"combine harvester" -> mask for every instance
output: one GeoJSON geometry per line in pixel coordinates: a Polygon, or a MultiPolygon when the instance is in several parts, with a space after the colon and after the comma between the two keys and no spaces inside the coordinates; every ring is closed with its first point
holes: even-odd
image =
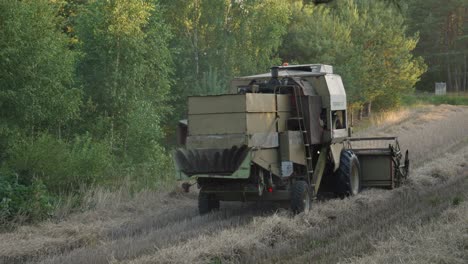
{"type": "MultiPolygon", "coordinates": [[[[188,98],[188,120],[183,120],[179,123],[178,132],[179,143],[184,146],[174,153],[177,180],[195,181],[200,189],[198,203],[199,213],[204,214],[220,208],[220,201],[288,201],[294,214],[309,210],[313,199],[321,192],[333,193],[341,197],[355,195],[363,188],[369,187],[392,188],[399,187],[408,175],[409,165],[408,150],[403,163],[399,145],[396,137],[351,138],[347,112],[346,93],[340,76],[333,73],[333,66],[317,64],[272,67],[270,73],[237,78],[231,81],[231,94],[211,96],[194,96],[188,98]]],[[[190,184],[184,183],[187,190],[190,184]]]]}

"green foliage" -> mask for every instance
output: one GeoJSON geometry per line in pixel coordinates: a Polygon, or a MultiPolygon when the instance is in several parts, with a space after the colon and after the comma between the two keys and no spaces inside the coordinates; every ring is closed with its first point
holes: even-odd
{"type": "Polygon", "coordinates": [[[219,76],[218,70],[210,66],[208,69],[208,71],[203,73],[203,76],[199,84],[194,92],[194,94],[201,95],[217,95],[221,94],[226,93],[226,88],[224,87],[224,83],[220,78],[220,74],[219,76]]]}
{"type": "Polygon", "coordinates": [[[113,160],[108,146],[102,143],[92,141],[91,137],[88,135],[79,136],[70,142],[66,142],[56,138],[48,134],[42,134],[37,139],[23,138],[16,140],[8,151],[9,160],[5,163],[9,169],[18,173],[18,181],[27,186],[31,185],[34,179],[39,179],[46,185],[48,190],[55,194],[65,193],[73,191],[77,191],[82,187],[104,182],[113,160]]]}
{"type": "Polygon", "coordinates": [[[113,152],[126,162],[135,163],[150,162],[153,156],[154,149],[159,147],[164,135],[161,131],[161,123],[170,109],[167,101],[170,88],[170,82],[172,59],[167,43],[171,37],[168,28],[162,21],[159,7],[156,1],[149,0],[145,1],[114,0],[116,1],[88,1],[77,20],[76,32],[81,44],[80,49],[84,55],[78,68],[78,73],[84,84],[86,96],[93,111],[91,130],[97,122],[103,126],[98,136],[109,139],[113,152]]]}
{"type": "Polygon", "coordinates": [[[66,37],[56,27],[55,11],[47,0],[30,0],[22,1],[0,0],[0,123],[10,129],[17,127],[30,133],[43,129],[58,129],[70,120],[77,118],[81,100],[80,90],[74,88],[74,79],[75,53],[68,49],[66,37]]]}
{"type": "Polygon", "coordinates": [[[78,73],[84,84],[86,96],[90,98],[97,103],[98,112],[102,115],[114,118],[121,125],[133,104],[141,100],[147,100],[153,103],[153,111],[158,112],[168,110],[163,107],[169,90],[171,67],[171,58],[167,43],[170,36],[167,26],[162,23],[157,5],[152,1],[140,1],[117,0],[113,1],[90,1],[81,12],[77,22],[76,31],[81,44],[80,49],[84,55],[78,68],[78,73]]]}
{"type": "Polygon", "coordinates": [[[315,62],[334,65],[335,71],[342,76],[347,92],[348,100],[351,106],[360,106],[366,103],[374,102],[381,107],[389,108],[398,105],[401,95],[411,90],[414,85],[425,70],[425,66],[421,58],[414,58],[411,53],[418,40],[417,36],[409,37],[405,34],[404,18],[397,10],[390,8],[385,4],[368,1],[357,1],[347,0],[333,6],[311,6],[301,7],[296,10],[291,27],[285,39],[281,56],[291,61],[296,61],[300,63],[315,62]]]}
{"type": "Polygon", "coordinates": [[[156,187],[167,182],[172,182],[174,173],[172,169],[172,158],[160,142],[164,136],[164,132],[162,131],[159,113],[154,112],[152,104],[143,100],[133,108],[128,117],[128,136],[125,142],[125,155],[122,160],[124,168],[120,168],[128,178],[129,177],[132,185],[138,187],[156,187]]]}
{"type": "MultiPolygon", "coordinates": [[[[125,178],[127,186],[136,191],[149,188],[156,189],[170,185],[175,182],[174,172],[172,157],[165,148],[155,145],[154,145],[150,156],[146,158],[146,161],[139,164],[123,163],[120,171],[125,178]]],[[[119,183],[114,180],[109,185],[114,186],[119,183]]]]}
{"type": "MultiPolygon", "coordinates": [[[[22,1],[0,0],[0,150],[0,162],[1,166],[0,183],[0,221],[12,220],[17,221],[19,217],[26,221],[39,220],[47,216],[51,209],[50,197],[47,190],[55,188],[48,177],[57,177],[58,172],[67,170],[59,167],[63,158],[60,151],[67,150],[68,146],[56,137],[68,136],[63,133],[73,121],[79,120],[82,94],[75,81],[75,69],[77,54],[69,49],[67,38],[57,26],[60,22],[56,16],[58,6],[47,0],[28,0],[22,1]],[[46,131],[49,135],[47,140],[39,136],[39,142],[34,139],[46,131]],[[39,148],[36,143],[43,144],[39,148]],[[52,157],[51,161],[46,159],[52,157]]],[[[68,181],[67,174],[62,174],[62,184],[68,181]]],[[[81,164],[80,169],[86,168],[87,164],[81,164]]]]}
{"type": "Polygon", "coordinates": [[[47,217],[53,208],[51,201],[51,198],[48,194],[45,186],[39,179],[34,179],[30,185],[26,185],[19,183],[17,179],[14,175],[3,172],[0,175],[0,223],[13,220],[17,220],[18,216],[22,216],[22,221],[36,221],[41,220],[47,217]]]}
{"type": "Polygon", "coordinates": [[[452,204],[453,206],[457,206],[459,205],[463,202],[463,198],[459,196],[457,196],[452,199],[452,204]]]}
{"type": "Polygon", "coordinates": [[[176,74],[175,92],[179,97],[175,98],[177,107],[176,112],[180,117],[185,111],[185,99],[186,95],[205,94],[214,94],[226,92],[230,81],[235,76],[253,74],[266,71],[272,66],[281,62],[277,55],[279,47],[286,32],[291,12],[290,4],[281,0],[250,1],[212,0],[161,0],[162,5],[165,9],[165,19],[171,25],[174,36],[172,43],[174,49],[176,74]]]}
{"type": "Polygon", "coordinates": [[[402,99],[403,104],[407,105],[428,104],[438,105],[442,104],[459,105],[468,105],[468,94],[462,95],[464,94],[459,94],[435,95],[432,93],[417,93],[403,96],[402,99]]]}

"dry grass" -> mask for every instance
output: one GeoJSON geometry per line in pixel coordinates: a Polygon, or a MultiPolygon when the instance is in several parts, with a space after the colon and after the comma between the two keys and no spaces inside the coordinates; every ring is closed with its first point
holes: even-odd
{"type": "Polygon", "coordinates": [[[75,250],[54,256],[43,260],[42,263],[106,263],[110,260],[117,261],[130,259],[159,250],[171,245],[183,242],[192,238],[211,234],[248,223],[253,217],[262,212],[251,208],[242,208],[237,205],[230,208],[230,210],[204,216],[199,216],[194,206],[181,210],[183,208],[174,208],[173,215],[154,215],[148,218],[140,220],[127,226],[122,226],[117,233],[112,232],[109,238],[101,240],[99,245],[87,245],[75,250]],[[130,232],[136,228],[138,232],[130,232]]]}
{"type": "Polygon", "coordinates": [[[142,192],[133,197],[124,189],[117,192],[111,192],[101,189],[91,191],[88,195],[86,207],[83,213],[73,214],[61,221],[56,222],[52,220],[44,222],[36,226],[22,226],[13,232],[0,234],[0,263],[22,263],[27,260],[33,260],[44,256],[58,254],[85,246],[93,246],[110,237],[116,236],[122,233],[124,227],[126,232],[134,232],[139,229],[145,229],[146,219],[155,219],[171,223],[173,219],[169,219],[175,204],[180,208],[186,209],[177,212],[172,218],[182,219],[196,215],[196,210],[192,207],[197,195],[193,194],[187,196],[157,193],[148,191],[142,192]],[[133,225],[135,218],[141,222],[139,226],[133,225]]]}
{"type": "MultiPolygon", "coordinates": [[[[439,106],[426,106],[413,109],[409,111],[409,117],[402,118],[399,122],[394,123],[395,117],[391,117],[390,122],[381,122],[381,124],[366,130],[358,132],[354,136],[358,137],[363,136],[398,136],[402,149],[409,149],[411,161],[413,166],[419,166],[423,162],[439,156],[450,151],[456,150],[458,146],[465,146],[468,140],[468,107],[445,105],[439,106]]],[[[405,117],[408,113],[405,109],[401,115],[405,117]]]]}
{"type": "Polygon", "coordinates": [[[364,264],[383,263],[449,263],[458,263],[462,264],[467,262],[468,258],[468,201],[447,210],[439,217],[430,221],[428,224],[411,228],[404,226],[396,226],[390,237],[386,241],[377,242],[375,251],[371,254],[363,257],[357,257],[349,259],[346,263],[360,263],[364,264]]]}
{"type": "Polygon", "coordinates": [[[418,110],[407,108],[400,108],[400,109],[382,112],[373,114],[370,118],[370,122],[373,128],[374,127],[381,127],[395,125],[404,121],[411,117],[418,110]]]}
{"type": "Polygon", "coordinates": [[[455,263],[466,259],[466,252],[457,252],[462,249],[466,250],[466,236],[458,235],[467,229],[458,221],[466,215],[466,201],[454,207],[454,197],[467,201],[466,189],[468,185],[468,137],[468,107],[437,106],[423,107],[396,113],[389,113],[374,120],[374,127],[357,134],[362,135],[398,135],[403,149],[409,148],[413,166],[410,183],[406,186],[392,191],[371,189],[349,199],[321,201],[315,201],[313,211],[292,218],[287,211],[271,206],[259,209],[255,204],[223,203],[221,211],[207,216],[198,216],[196,205],[196,193],[186,195],[175,192],[156,193],[148,191],[132,195],[124,188],[119,192],[110,192],[103,190],[90,191],[82,213],[68,214],[66,203],[56,219],[33,226],[24,226],[13,232],[0,234],[0,263],[40,262],[45,263],[218,263],[251,263],[274,262],[306,263],[311,261],[323,263],[382,263],[403,261],[416,263],[418,258],[428,262],[455,263]],[[427,241],[435,238],[442,241],[433,244],[433,254],[423,258],[424,248],[429,246],[427,241]],[[416,249],[412,255],[406,250],[410,246],[416,249]]]}
{"type": "Polygon", "coordinates": [[[231,263],[250,263],[277,262],[304,263],[312,259],[316,262],[325,263],[335,263],[342,259],[354,254],[374,251],[374,241],[386,238],[399,225],[410,227],[419,226],[442,212],[451,206],[453,195],[468,198],[464,193],[468,185],[466,178],[468,174],[464,168],[468,151],[467,147],[459,152],[455,161],[451,155],[432,163],[416,171],[417,179],[408,186],[394,191],[368,190],[353,198],[342,200],[333,200],[317,203],[311,212],[292,218],[285,212],[276,213],[272,216],[254,218],[252,222],[246,225],[225,230],[208,236],[204,235],[170,247],[158,250],[153,253],[131,261],[129,263],[208,263],[212,262],[231,263]],[[438,163],[449,161],[457,167],[441,171],[447,179],[435,178],[433,173],[426,173],[438,168],[438,163]],[[417,185],[422,178],[427,179],[425,186],[417,185]],[[438,199],[436,205],[433,199],[438,199]]]}

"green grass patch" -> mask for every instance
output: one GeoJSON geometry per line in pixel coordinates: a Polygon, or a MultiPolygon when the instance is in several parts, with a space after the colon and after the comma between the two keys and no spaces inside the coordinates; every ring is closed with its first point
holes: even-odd
{"type": "Polygon", "coordinates": [[[431,93],[413,93],[415,94],[404,96],[402,99],[403,104],[408,106],[422,104],[426,104],[439,105],[443,104],[456,105],[468,105],[468,93],[452,93],[444,95],[435,95],[431,93]]]}
{"type": "Polygon", "coordinates": [[[313,241],[309,241],[308,247],[310,250],[325,246],[325,245],[329,244],[329,241],[324,240],[320,241],[321,240],[311,240],[313,241]]]}
{"type": "Polygon", "coordinates": [[[438,196],[433,196],[435,197],[431,197],[428,199],[428,203],[433,207],[434,207],[442,203],[442,201],[440,197],[438,196]]]}
{"type": "Polygon", "coordinates": [[[452,204],[453,206],[457,206],[459,205],[463,202],[463,198],[459,196],[457,196],[452,199],[452,204]]]}

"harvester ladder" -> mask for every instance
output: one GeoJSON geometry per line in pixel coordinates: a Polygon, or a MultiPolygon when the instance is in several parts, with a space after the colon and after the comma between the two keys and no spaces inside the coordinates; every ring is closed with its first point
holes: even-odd
{"type": "Polygon", "coordinates": [[[312,153],[312,148],[311,141],[309,133],[305,124],[304,115],[303,111],[304,111],[301,95],[301,88],[298,86],[294,86],[293,90],[295,101],[296,113],[296,117],[293,119],[296,119],[299,125],[299,130],[302,134],[305,152],[306,164],[306,168],[307,182],[312,189],[313,184],[311,182],[314,170],[313,166],[312,153]]]}

